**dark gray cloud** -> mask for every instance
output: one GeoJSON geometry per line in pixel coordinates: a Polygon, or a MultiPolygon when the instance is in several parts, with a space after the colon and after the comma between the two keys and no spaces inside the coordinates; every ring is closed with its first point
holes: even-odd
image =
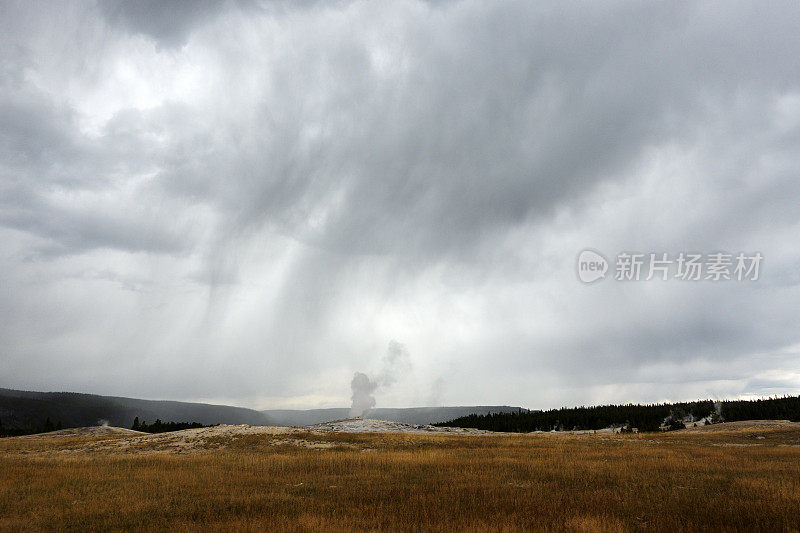
{"type": "Polygon", "coordinates": [[[8,347],[6,385],[233,401],[255,405],[346,405],[353,372],[367,369],[392,338],[408,346],[414,369],[377,401],[409,404],[427,396],[443,403],[520,403],[530,405],[756,394],[787,384],[786,393],[800,390],[796,369],[799,249],[796,244],[800,129],[800,11],[795,4],[592,4],[443,2],[439,3],[121,2],[2,5],[0,66],[0,260],[9,280],[0,294],[0,339],[8,347]],[[574,257],[586,246],[605,252],[761,251],[766,259],[762,279],[748,284],[612,283],[587,287],[575,280],[574,257]]]}
{"type": "Polygon", "coordinates": [[[225,2],[218,0],[171,0],[167,1],[145,0],[134,2],[127,2],[123,0],[105,0],[98,3],[101,13],[110,24],[119,26],[131,33],[145,35],[152,38],[159,44],[170,47],[185,44],[193,28],[220,14],[226,6],[225,2]]]}

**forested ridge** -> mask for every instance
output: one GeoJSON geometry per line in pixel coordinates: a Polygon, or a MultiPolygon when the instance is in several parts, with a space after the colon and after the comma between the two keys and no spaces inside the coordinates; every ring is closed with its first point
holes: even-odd
{"type": "Polygon", "coordinates": [[[508,413],[491,413],[484,415],[469,415],[435,425],[441,426],[474,428],[494,431],[515,432],[566,430],[594,430],[615,427],[625,430],[656,431],[663,429],[679,429],[688,424],[764,419],[775,419],[800,421],[800,397],[788,396],[755,400],[732,400],[717,402],[710,400],[674,403],[609,405],[564,408],[541,411],[520,411],[508,413]]]}

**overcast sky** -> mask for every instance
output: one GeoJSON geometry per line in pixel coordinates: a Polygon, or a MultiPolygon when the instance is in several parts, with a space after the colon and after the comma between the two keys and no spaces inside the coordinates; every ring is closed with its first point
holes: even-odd
{"type": "Polygon", "coordinates": [[[509,1],[377,2],[11,2],[2,0],[0,15],[0,387],[232,403],[253,408],[348,406],[353,373],[382,376],[393,349],[407,359],[375,394],[378,406],[506,404],[537,408],[584,404],[761,396],[800,392],[800,4],[787,2],[513,2],[509,1]],[[617,253],[762,253],[758,281],[613,280],[617,253]],[[584,285],[576,273],[578,253],[587,248],[601,252],[611,263],[606,278],[584,285]]]}

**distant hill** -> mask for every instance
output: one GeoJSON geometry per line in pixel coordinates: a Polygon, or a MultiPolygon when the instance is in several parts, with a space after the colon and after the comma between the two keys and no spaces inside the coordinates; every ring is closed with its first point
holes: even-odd
{"type": "MultiPolygon", "coordinates": [[[[46,429],[96,426],[106,421],[109,425],[130,428],[136,416],[142,422],[152,423],[157,419],[167,422],[198,422],[205,425],[216,424],[235,424],[296,426],[314,424],[349,417],[349,408],[341,408],[301,410],[272,410],[260,411],[231,406],[184,402],[148,400],[68,392],[34,392],[0,388],[0,435],[7,433],[26,433],[42,431],[46,429]],[[46,426],[48,418],[52,427],[46,426]]],[[[518,407],[500,406],[459,407],[385,408],[369,410],[364,417],[414,424],[428,424],[450,420],[471,414],[504,413],[521,411],[518,407]]]]}
{"type": "MultiPolygon", "coordinates": [[[[443,422],[472,414],[482,415],[492,413],[528,412],[527,409],[509,406],[455,406],[451,407],[382,408],[367,410],[362,417],[411,424],[430,424],[443,422]]],[[[262,411],[275,425],[292,426],[315,424],[349,417],[349,408],[329,408],[327,409],[293,410],[268,410],[262,411]]]]}
{"type": "Polygon", "coordinates": [[[38,392],[22,391],[0,388],[0,422],[5,431],[16,430],[29,432],[43,430],[47,418],[55,426],[66,428],[101,425],[105,420],[111,426],[130,427],[135,417],[152,423],[157,419],[164,421],[190,421],[205,424],[240,424],[263,425],[269,424],[267,417],[259,411],[243,408],[220,405],[171,401],[158,401],[67,392],[38,392]]]}

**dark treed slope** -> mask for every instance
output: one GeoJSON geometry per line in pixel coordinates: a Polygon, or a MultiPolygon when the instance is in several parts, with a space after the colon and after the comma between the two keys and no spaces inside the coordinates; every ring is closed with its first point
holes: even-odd
{"type": "Polygon", "coordinates": [[[0,389],[0,423],[7,433],[43,431],[48,418],[54,424],[66,428],[98,425],[106,421],[111,426],[130,427],[135,417],[145,421],[165,420],[194,421],[204,424],[241,424],[264,425],[270,423],[268,417],[259,411],[236,407],[196,403],[169,401],[157,401],[64,392],[34,392],[0,389]]]}

